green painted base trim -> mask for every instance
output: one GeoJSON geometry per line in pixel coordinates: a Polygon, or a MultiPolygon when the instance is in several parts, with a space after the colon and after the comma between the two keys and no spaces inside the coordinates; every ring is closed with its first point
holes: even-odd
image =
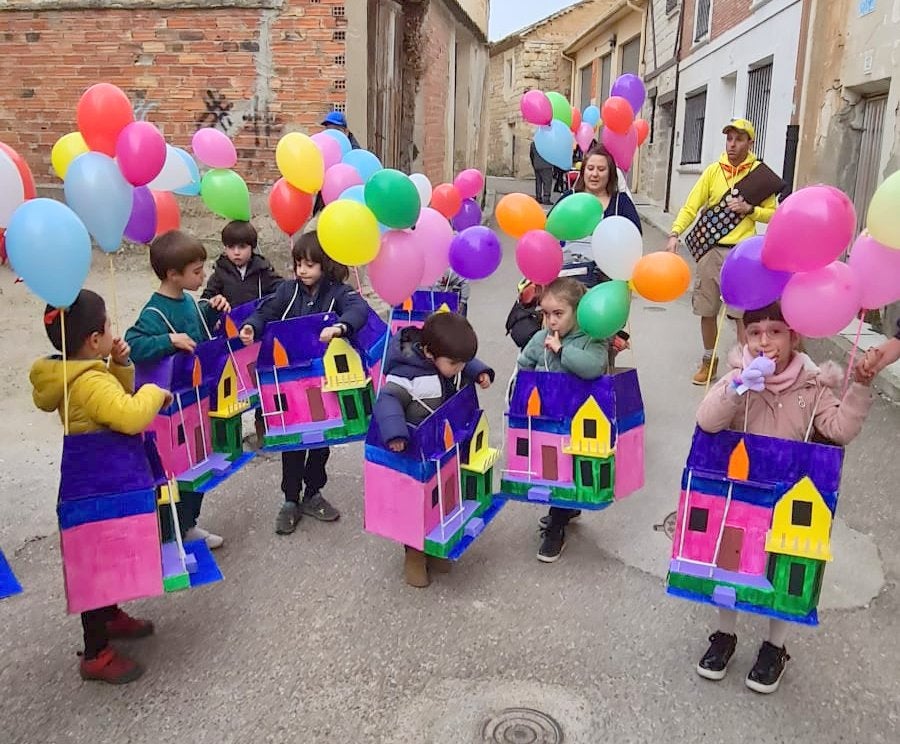
{"type": "Polygon", "coordinates": [[[430,556],[442,558],[448,558],[453,549],[462,538],[465,530],[465,525],[456,532],[443,544],[438,543],[425,539],[424,552],[430,556]]]}
{"type": "Polygon", "coordinates": [[[170,593],[183,590],[190,588],[190,580],[188,572],[163,578],[163,585],[165,592],[170,593]]]}
{"type": "MultiPolygon", "coordinates": [[[[557,486],[550,486],[551,496],[552,499],[570,502],[574,504],[597,503],[604,503],[601,501],[588,501],[578,498],[577,489],[557,486]]],[[[531,488],[541,485],[539,484],[501,479],[500,492],[506,494],[511,494],[517,496],[526,497],[531,488]]],[[[537,500],[532,503],[540,503],[537,500]]]]}

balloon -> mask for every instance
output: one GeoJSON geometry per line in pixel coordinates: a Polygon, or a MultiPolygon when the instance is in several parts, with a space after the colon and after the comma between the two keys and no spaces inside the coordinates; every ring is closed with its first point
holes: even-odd
{"type": "Polygon", "coordinates": [[[547,221],[546,215],[541,207],[534,198],[522,193],[512,193],[503,196],[497,204],[495,214],[500,229],[508,235],[514,238],[521,238],[528,232],[534,230],[543,230],[547,221]]]}
{"type": "Polygon", "coordinates": [[[553,112],[552,105],[548,97],[542,91],[536,90],[530,90],[523,95],[520,101],[520,111],[525,121],[531,124],[539,126],[549,125],[553,117],[553,112]]]}
{"type": "Polygon", "coordinates": [[[568,130],[572,123],[572,109],[568,101],[564,96],[557,92],[551,92],[546,94],[552,108],[552,118],[561,121],[568,130]]]}
{"type": "Polygon", "coordinates": [[[676,299],[686,292],[691,282],[691,271],[685,260],[675,253],[661,251],[648,254],[642,257],[635,266],[631,281],[634,288],[642,297],[654,302],[668,302],[676,299]]]}
{"type": "Polygon", "coordinates": [[[323,184],[321,190],[322,199],[325,204],[329,204],[337,200],[341,194],[351,187],[357,185],[362,185],[363,181],[359,174],[352,166],[343,163],[339,163],[326,170],[323,184]]]}
{"type": "Polygon", "coordinates": [[[454,236],[452,228],[444,215],[432,208],[423,208],[413,231],[416,245],[424,257],[424,268],[421,282],[423,286],[433,285],[444,273],[449,265],[449,255],[450,245],[454,236]]]}
{"type": "Polygon", "coordinates": [[[368,277],[373,289],[387,303],[392,306],[399,304],[411,296],[421,282],[425,265],[425,256],[418,247],[413,233],[405,230],[390,230],[382,236],[380,251],[367,267],[368,277]]]}
{"type": "Polygon", "coordinates": [[[573,107],[571,109],[571,119],[570,130],[574,133],[576,133],[581,125],[582,119],[580,111],[577,108],[573,107]]]}
{"type": "Polygon", "coordinates": [[[603,103],[602,110],[602,118],[605,128],[619,134],[626,134],[634,121],[634,112],[626,99],[618,96],[612,96],[603,103]]]}
{"type": "Polygon", "coordinates": [[[649,134],[649,125],[646,120],[639,118],[634,120],[634,127],[637,134],[637,145],[640,146],[645,142],[649,134]]]}
{"type": "Polygon", "coordinates": [[[516,264],[523,275],[528,279],[536,284],[545,285],[550,283],[558,277],[563,265],[563,254],[558,240],[551,234],[543,230],[533,230],[524,234],[519,240],[516,247],[516,264]]]}
{"type": "Polygon", "coordinates": [[[859,280],[861,291],[861,307],[869,309],[880,308],[900,300],[900,251],[881,244],[869,236],[860,235],[856,240],[850,254],[848,264],[859,280]]]}
{"type": "Polygon", "coordinates": [[[853,321],[861,307],[861,287],[856,275],[849,265],[836,261],[824,267],[812,271],[796,273],[788,282],[781,297],[782,311],[787,325],[800,334],[814,338],[827,337],[837,334],[853,321]]]}
{"type": "MultiPolygon", "coordinates": [[[[646,90],[644,84],[638,76],[630,73],[627,73],[620,76],[613,84],[611,91],[611,97],[619,97],[625,99],[633,113],[633,115],[637,115],[640,111],[646,98],[646,90]]],[[[606,120],[605,115],[602,119],[606,120]]]]}
{"type": "Polygon", "coordinates": [[[383,169],[374,173],[365,184],[365,195],[366,203],[380,223],[394,229],[404,229],[412,227],[417,221],[421,208],[420,198],[415,185],[406,174],[394,169],[383,169]]]}
{"type": "Polygon", "coordinates": [[[289,236],[299,231],[312,214],[313,206],[312,196],[292,187],[284,178],[280,178],[274,185],[269,195],[269,209],[279,228],[289,236]]]}
{"type": "Polygon", "coordinates": [[[468,228],[457,234],[451,242],[449,255],[450,267],[463,278],[473,280],[483,279],[491,275],[500,265],[502,258],[502,251],[500,241],[496,234],[489,228],[480,225],[468,228]]]}
{"type": "Polygon", "coordinates": [[[113,159],[99,152],[88,152],[78,157],[70,164],[64,184],[65,201],[79,217],[104,252],[115,252],[119,248],[132,211],[133,199],[133,187],[125,180],[113,159]]]}
{"type": "Polygon", "coordinates": [[[428,206],[431,201],[433,189],[431,182],[425,174],[415,173],[409,176],[415,185],[420,197],[420,201],[423,208],[428,206]]]}
{"type": "Polygon", "coordinates": [[[228,169],[214,169],[209,171],[202,177],[200,194],[204,203],[212,212],[229,220],[249,221],[251,216],[249,192],[246,183],[235,171],[228,169]]]}
{"type": "Polygon", "coordinates": [[[354,149],[349,137],[342,131],[334,128],[325,128],[321,133],[336,140],[341,147],[342,157],[354,149]]]}
{"type": "Polygon", "coordinates": [[[559,201],[547,218],[546,230],[560,240],[568,241],[573,240],[579,240],[591,235],[603,218],[604,209],[599,200],[594,196],[585,192],[573,194],[559,201]]]}
{"type": "Polygon", "coordinates": [[[120,170],[127,181],[135,186],[146,185],[155,179],[163,169],[167,156],[166,144],[163,135],[155,126],[145,121],[135,121],[123,128],[118,137],[116,144],[116,159],[120,170]]]}
{"type": "Polygon", "coordinates": [[[642,235],[632,221],[622,216],[610,216],[599,223],[592,234],[591,241],[593,256],[598,268],[611,278],[617,280],[630,280],[636,265],[643,255],[642,235]]]}
{"type": "Polygon", "coordinates": [[[593,141],[595,135],[593,127],[589,123],[582,122],[578,128],[575,136],[575,140],[581,150],[586,153],[593,141]]]}
{"type": "Polygon", "coordinates": [[[577,307],[576,316],[578,326],[590,336],[596,339],[605,339],[611,337],[625,326],[629,315],[631,298],[627,283],[623,281],[610,281],[598,284],[589,290],[581,299],[577,307]]]}
{"type": "Polygon", "coordinates": [[[339,263],[350,266],[358,266],[366,264],[373,260],[378,253],[381,237],[376,218],[367,206],[349,200],[338,200],[326,206],[320,215],[317,225],[317,233],[321,244],[326,254],[339,263]]]}
{"type": "Polygon", "coordinates": [[[34,198],[36,195],[33,177],[27,164],[16,151],[0,141],[0,228],[5,227],[8,223],[13,213],[24,201],[34,198]]]}
{"type": "Polygon", "coordinates": [[[133,189],[132,196],[133,203],[129,220],[124,231],[124,236],[135,242],[142,243],[150,243],[157,234],[157,209],[151,190],[146,186],[140,186],[133,189]]]}
{"type": "Polygon", "coordinates": [[[326,171],[331,167],[341,162],[344,154],[340,142],[323,131],[312,135],[311,139],[322,153],[324,165],[326,171]]]}
{"type": "Polygon", "coordinates": [[[364,184],[377,172],[384,168],[381,162],[373,153],[366,150],[359,149],[355,149],[343,156],[342,162],[355,168],[359,174],[364,184]]]}
{"type": "MultiPolygon", "coordinates": [[[[200,185],[201,179],[198,166],[196,162],[192,156],[184,150],[179,148],[174,148],[175,153],[187,169],[190,176],[190,182],[186,185],[171,189],[173,193],[181,195],[195,196],[200,194],[200,185]]],[[[153,182],[149,185],[153,188],[153,182]]],[[[162,191],[167,189],[158,189],[162,191]]],[[[165,172],[166,166],[163,167],[165,172]]]]}
{"type": "Polygon", "coordinates": [[[281,174],[292,186],[308,194],[312,194],[322,189],[325,171],[324,166],[324,159],[321,152],[311,138],[298,132],[292,132],[283,136],[279,141],[276,148],[276,164],[281,174]]]}
{"type": "MultiPolygon", "coordinates": [[[[171,190],[188,187],[193,183],[193,175],[187,162],[180,154],[184,151],[167,144],[165,148],[165,161],[159,173],[147,185],[152,190],[171,190]]],[[[199,172],[194,162],[194,170],[198,171],[197,182],[199,185],[199,172]]],[[[184,154],[193,164],[193,159],[185,152],[184,154]]]]}
{"type": "Polygon", "coordinates": [[[69,165],[76,157],[89,151],[89,148],[80,132],[71,132],[59,138],[52,148],[51,155],[51,163],[54,170],[60,179],[64,180],[69,165]]]}
{"type": "Polygon", "coordinates": [[[172,193],[165,191],[151,191],[152,196],[156,206],[157,221],[156,224],[155,236],[161,235],[172,230],[176,230],[180,228],[180,212],[176,199],[172,193]]]}
{"type": "Polygon", "coordinates": [[[603,145],[612,156],[617,166],[624,171],[628,171],[631,167],[635,151],[637,147],[637,141],[638,137],[636,129],[633,125],[626,134],[620,134],[613,131],[607,127],[603,128],[601,134],[601,141],[603,145]]]}
{"type": "Polygon", "coordinates": [[[852,202],[845,194],[830,186],[817,185],[800,189],[789,196],[779,205],[769,223],[762,252],[762,261],[766,267],[775,270],[795,272],[805,272],[824,267],[836,259],[850,244],[855,230],[856,218],[852,202]]]}
{"type": "Polygon", "coordinates": [[[89,148],[111,157],[115,155],[117,138],[119,134],[126,126],[134,121],[132,105],[123,91],[114,85],[107,83],[98,83],[88,88],[82,95],[77,105],[76,112],[77,126],[89,148]]]}
{"type": "Polygon", "coordinates": [[[458,174],[453,183],[459,192],[462,199],[469,199],[478,197],[482,192],[484,188],[484,178],[481,172],[476,169],[467,169],[458,174]]]}
{"type": "Polygon", "coordinates": [[[451,184],[441,184],[433,189],[431,203],[431,207],[445,216],[448,220],[453,218],[460,211],[462,204],[462,198],[457,188],[451,184]]]}
{"type": "Polygon", "coordinates": [[[350,187],[340,194],[339,199],[347,199],[365,205],[365,187],[361,183],[350,187]]]}
{"type": "Polygon", "coordinates": [[[595,128],[599,125],[601,117],[600,111],[598,107],[594,105],[586,107],[582,115],[582,122],[590,125],[595,128]]]}
{"type": "Polygon", "coordinates": [[[482,210],[475,199],[464,199],[462,203],[460,211],[456,214],[451,222],[453,229],[459,232],[469,227],[482,224],[482,210]]]}
{"type": "Polygon", "coordinates": [[[898,218],[898,207],[900,207],[900,171],[896,171],[891,175],[876,189],[868,209],[866,226],[871,236],[880,243],[891,248],[900,249],[900,218],[898,218]]]}
{"type": "Polygon", "coordinates": [[[534,142],[538,152],[544,160],[564,170],[569,170],[572,166],[572,159],[574,147],[574,136],[566,124],[558,119],[554,119],[549,127],[540,127],[535,131],[534,142]]]}
{"type": "Polygon", "coordinates": [[[214,127],[204,127],[197,130],[192,138],[191,146],[197,159],[204,164],[212,168],[225,169],[233,168],[237,161],[237,153],[234,145],[227,135],[214,127]]]}
{"type": "Polygon", "coordinates": [[[728,305],[745,310],[752,310],[765,307],[778,299],[791,276],[789,272],[774,271],[764,266],[761,258],[765,237],[761,236],[753,236],[742,241],[729,251],[721,271],[721,294],[728,305]]]}
{"type": "Polygon", "coordinates": [[[89,234],[78,216],[66,205],[52,199],[36,198],[23,203],[13,214],[5,234],[6,247],[11,265],[31,290],[48,304],[57,307],[68,307],[74,302],[89,272],[91,263],[91,246],[89,234]]]}

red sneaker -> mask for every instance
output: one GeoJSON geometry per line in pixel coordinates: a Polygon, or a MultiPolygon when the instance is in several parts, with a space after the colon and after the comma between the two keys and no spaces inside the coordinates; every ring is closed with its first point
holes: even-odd
{"type": "Polygon", "coordinates": [[[131,617],[121,609],[117,609],[114,616],[106,625],[107,634],[109,639],[133,639],[142,638],[153,634],[154,630],[154,626],[152,622],[147,620],[131,617]]]}
{"type": "Polygon", "coordinates": [[[138,679],[144,673],[144,669],[133,660],[121,654],[108,645],[95,659],[83,659],[80,663],[80,676],[85,680],[94,680],[116,685],[129,683],[138,679]]]}

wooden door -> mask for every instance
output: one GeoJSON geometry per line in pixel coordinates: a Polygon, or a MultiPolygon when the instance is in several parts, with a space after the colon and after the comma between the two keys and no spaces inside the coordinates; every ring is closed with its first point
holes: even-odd
{"type": "Polygon", "coordinates": [[[558,456],[557,449],[552,446],[544,445],[541,447],[542,463],[542,479],[547,480],[554,481],[558,480],[558,456]]]}
{"type": "Polygon", "coordinates": [[[326,419],[326,414],[321,389],[314,387],[310,387],[306,389],[307,399],[310,411],[310,416],[312,421],[322,421],[326,419]]]}
{"type": "Polygon", "coordinates": [[[725,526],[716,564],[720,568],[731,571],[738,571],[740,566],[740,561],[744,534],[744,530],[740,528],[725,526]]]}

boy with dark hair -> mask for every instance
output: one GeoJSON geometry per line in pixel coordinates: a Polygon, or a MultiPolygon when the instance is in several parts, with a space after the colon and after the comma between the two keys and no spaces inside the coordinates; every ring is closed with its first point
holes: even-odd
{"type": "Polygon", "coordinates": [[[257,232],[250,222],[240,221],[231,221],[222,231],[223,252],[216,261],[202,298],[213,301],[222,296],[232,307],[256,300],[273,293],[284,280],[275,271],[270,262],[257,252],[257,232]]]}

